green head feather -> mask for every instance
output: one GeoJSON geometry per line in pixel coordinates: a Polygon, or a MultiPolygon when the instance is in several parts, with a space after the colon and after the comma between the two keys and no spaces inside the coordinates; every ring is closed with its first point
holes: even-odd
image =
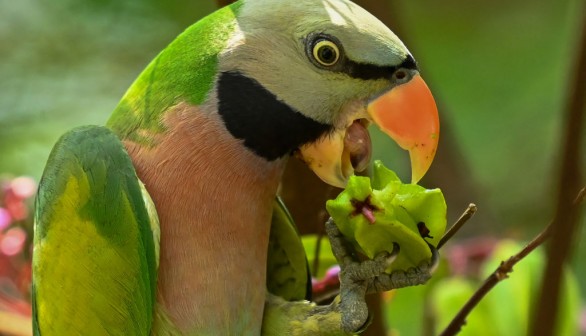
{"type": "Polygon", "coordinates": [[[235,18],[242,3],[239,1],[204,18],[191,26],[179,36],[150,63],[128,90],[114,111],[108,123],[109,127],[122,138],[142,143],[150,143],[149,136],[163,131],[164,127],[161,122],[162,115],[171,107],[181,102],[185,102],[195,105],[199,105],[205,100],[213,86],[218,66],[218,54],[224,49],[236,26],[235,18]]]}

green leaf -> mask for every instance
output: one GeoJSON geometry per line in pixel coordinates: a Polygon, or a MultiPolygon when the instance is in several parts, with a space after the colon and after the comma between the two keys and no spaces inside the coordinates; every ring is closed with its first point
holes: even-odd
{"type": "Polygon", "coordinates": [[[376,159],[373,163],[374,169],[373,171],[372,184],[374,188],[380,190],[384,188],[388,185],[393,182],[397,182],[401,185],[401,181],[396,173],[387,168],[383,165],[382,161],[376,159]]]}

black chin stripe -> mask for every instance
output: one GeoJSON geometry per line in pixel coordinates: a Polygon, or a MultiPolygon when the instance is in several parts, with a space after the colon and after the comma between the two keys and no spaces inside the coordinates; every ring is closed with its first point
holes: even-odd
{"type": "Polygon", "coordinates": [[[316,121],[301,114],[280,100],[256,81],[238,72],[222,72],[218,80],[219,112],[229,132],[236,138],[244,140],[245,146],[260,156],[271,161],[287,155],[302,145],[316,140],[330,130],[331,126],[316,121]]]}
{"type": "Polygon", "coordinates": [[[402,63],[397,66],[379,66],[371,64],[359,63],[346,59],[341,70],[350,76],[350,77],[367,80],[380,79],[390,79],[395,72],[399,69],[417,70],[417,66],[416,62],[412,56],[408,55],[406,59],[402,63]]]}

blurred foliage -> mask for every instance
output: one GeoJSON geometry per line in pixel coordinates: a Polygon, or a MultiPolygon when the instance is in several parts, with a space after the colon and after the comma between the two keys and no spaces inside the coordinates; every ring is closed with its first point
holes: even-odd
{"type": "Polygon", "coordinates": [[[316,278],[322,278],[326,273],[328,269],[337,264],[337,262],[331,250],[331,246],[329,240],[324,236],[321,237],[313,234],[309,235],[302,235],[302,240],[312,275],[316,278]],[[319,261],[317,264],[318,268],[314,269],[316,256],[318,256],[319,261]],[[318,244],[318,240],[320,240],[319,247],[318,244]]]}
{"type": "MultiPolygon", "coordinates": [[[[437,335],[443,331],[486,278],[498,267],[500,263],[521,250],[522,244],[518,241],[478,238],[450,246],[442,251],[443,256],[437,270],[432,278],[426,285],[404,288],[383,294],[383,318],[390,334],[394,336],[409,335],[437,335]]],[[[543,249],[538,249],[519,262],[510,276],[493,288],[467,318],[467,322],[460,334],[479,336],[509,336],[528,335],[528,329],[534,309],[539,303],[538,295],[541,284],[540,277],[545,264],[543,249]]],[[[572,336],[580,335],[580,292],[577,279],[573,272],[568,268],[563,276],[559,320],[555,335],[572,336]]],[[[324,296],[324,293],[338,293],[339,284],[338,277],[339,267],[334,267],[335,259],[329,248],[329,240],[323,236],[319,253],[319,270],[313,284],[314,298],[324,296]]],[[[302,239],[311,265],[314,261],[316,254],[316,235],[307,235],[302,239]]]]}
{"type": "MultiPolygon", "coordinates": [[[[385,309],[386,320],[397,335],[421,335],[426,318],[432,323],[435,336],[443,330],[472,295],[480,286],[482,281],[490,275],[502,261],[519,251],[523,246],[519,243],[511,240],[495,241],[480,241],[476,240],[449,249],[448,258],[444,259],[440,270],[428,285],[398,290],[387,302],[385,309]],[[418,307],[416,310],[404,311],[407,304],[418,307]],[[429,308],[426,316],[424,307],[429,308]]],[[[488,336],[496,335],[503,336],[527,335],[529,325],[534,308],[539,304],[537,296],[540,286],[540,275],[545,263],[543,250],[536,250],[519,263],[509,278],[500,283],[488,294],[472,312],[462,330],[461,335],[488,336]]],[[[560,321],[555,334],[567,336],[578,335],[580,304],[580,295],[575,275],[566,269],[560,307],[560,321]]]]}
{"type": "MultiPolygon", "coordinates": [[[[561,115],[576,42],[575,28],[586,4],[583,0],[560,0],[474,1],[386,0],[391,2],[405,40],[419,62],[424,76],[439,100],[443,121],[452,135],[454,148],[462,159],[458,164],[473,182],[470,201],[479,204],[479,213],[463,232],[467,236],[489,234],[526,239],[544,227],[552,217],[552,204],[556,195],[561,115]]],[[[0,172],[39,178],[51,147],[65,130],[81,124],[103,124],[127,88],[149,61],[183,29],[215,8],[215,1],[111,0],[0,1],[0,172]]],[[[405,179],[409,176],[407,156],[389,140],[375,132],[373,157],[382,159],[405,179]]],[[[586,231],[583,224],[574,266],[582,291],[586,294],[586,263],[577,261],[586,259],[586,231]]],[[[452,196],[445,194],[449,205],[452,196]]]]}
{"type": "Polygon", "coordinates": [[[137,75],[162,48],[192,22],[212,11],[216,7],[212,1],[197,1],[190,4],[177,1],[134,0],[118,1],[91,1],[59,0],[50,2],[31,0],[14,2],[0,2],[0,71],[3,79],[0,84],[0,172],[31,175],[39,178],[51,146],[64,131],[76,125],[89,124],[103,124],[121,96],[137,75]]]}

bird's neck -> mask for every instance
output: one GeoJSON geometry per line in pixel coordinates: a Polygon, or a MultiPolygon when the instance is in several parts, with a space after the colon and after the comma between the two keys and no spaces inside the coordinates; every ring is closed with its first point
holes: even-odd
{"type": "Polygon", "coordinates": [[[158,284],[158,301],[165,309],[170,320],[185,334],[240,334],[244,331],[260,334],[265,293],[266,260],[272,205],[285,164],[284,159],[269,162],[255,155],[229,134],[217,115],[204,113],[195,107],[184,104],[178,106],[164,121],[167,131],[149,148],[127,141],[126,147],[136,167],[139,178],[143,181],[156,206],[161,226],[161,248],[158,284]]]}

